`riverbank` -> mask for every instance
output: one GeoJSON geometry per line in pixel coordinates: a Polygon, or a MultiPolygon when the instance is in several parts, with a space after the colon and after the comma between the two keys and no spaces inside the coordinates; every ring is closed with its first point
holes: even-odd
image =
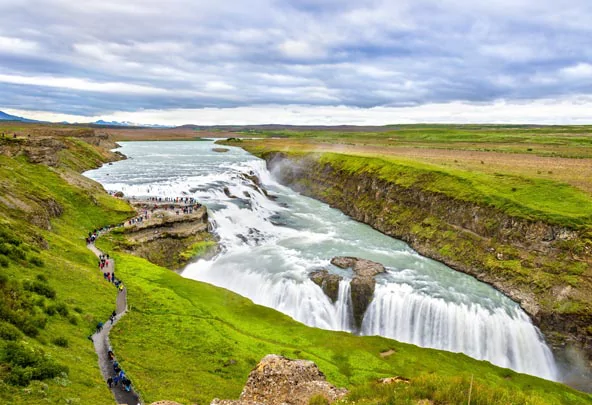
{"type": "Polygon", "coordinates": [[[592,254],[587,213],[574,207],[573,214],[564,213],[565,220],[556,215],[537,220],[533,208],[498,205],[490,198],[486,204],[485,193],[472,199],[466,196],[473,192],[471,183],[448,173],[407,162],[396,162],[370,157],[330,153],[312,153],[317,146],[309,145],[310,153],[284,151],[277,152],[282,142],[275,142],[273,146],[261,141],[238,141],[231,144],[242,147],[265,159],[269,169],[284,183],[307,195],[327,203],[357,220],[368,224],[388,235],[404,240],[420,253],[442,262],[455,269],[471,275],[495,287],[520,304],[540,327],[561,363],[569,366],[571,383],[582,388],[589,387],[589,372],[592,355],[592,293],[592,254]],[[588,359],[587,369],[571,368],[583,357],[588,359]]]}
{"type": "Polygon", "coordinates": [[[111,404],[113,398],[99,371],[96,354],[88,336],[92,334],[98,322],[109,319],[117,293],[113,286],[103,281],[103,275],[96,270],[96,258],[86,247],[84,239],[89,229],[98,229],[108,224],[121,222],[134,212],[128,205],[106,194],[100,185],[82,176],[80,172],[120,158],[107,150],[112,144],[101,137],[94,139],[89,131],[78,132],[78,128],[64,131],[63,136],[53,136],[47,133],[32,133],[31,138],[20,138],[0,141],[0,271],[3,281],[0,287],[0,402],[13,404],[72,403],[111,404]],[[9,360],[7,348],[14,354],[20,353],[21,357],[9,360]],[[54,363],[53,371],[44,367],[54,363]],[[50,364],[41,359],[52,359],[50,364]]]}

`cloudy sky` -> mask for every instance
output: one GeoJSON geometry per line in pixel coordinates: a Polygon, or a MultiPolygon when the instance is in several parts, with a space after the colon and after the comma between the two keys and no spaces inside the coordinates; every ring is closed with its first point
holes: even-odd
{"type": "Polygon", "coordinates": [[[0,110],[39,119],[82,121],[99,118],[163,124],[269,123],[376,124],[416,122],[501,122],[592,123],[592,1],[588,0],[331,0],[259,0],[241,1],[211,0],[0,0],[0,110]]]}

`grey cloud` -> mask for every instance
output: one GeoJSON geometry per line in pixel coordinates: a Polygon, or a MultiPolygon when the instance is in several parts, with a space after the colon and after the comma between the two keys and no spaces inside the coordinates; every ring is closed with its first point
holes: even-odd
{"type": "Polygon", "coordinates": [[[0,83],[5,107],[93,115],[118,111],[149,109],[218,107],[279,104],[344,105],[359,107],[410,105],[455,101],[486,102],[501,98],[516,99],[555,97],[591,93],[592,81],[585,68],[571,73],[567,69],[592,63],[592,26],[586,23],[592,16],[592,6],[588,1],[572,0],[561,6],[550,0],[502,0],[492,3],[455,0],[347,1],[292,0],[287,2],[256,0],[251,2],[191,1],[100,1],[32,0],[16,2],[0,0],[0,13],[4,19],[0,29],[0,76],[84,79],[88,83],[125,83],[159,89],[159,94],[134,94],[96,91],[91,89],[46,87],[36,84],[0,83]],[[19,40],[24,45],[21,53],[14,49],[19,40]]]}

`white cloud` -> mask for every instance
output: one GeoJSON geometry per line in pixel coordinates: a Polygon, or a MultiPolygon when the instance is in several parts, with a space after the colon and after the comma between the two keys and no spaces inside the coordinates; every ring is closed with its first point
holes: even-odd
{"type": "Polygon", "coordinates": [[[229,84],[222,81],[212,81],[206,83],[206,90],[213,91],[228,91],[235,90],[235,87],[229,84]]]}
{"type": "Polygon", "coordinates": [[[38,52],[40,49],[39,44],[33,41],[27,40],[22,39],[14,37],[0,36],[0,53],[9,53],[22,54],[38,52]]]}
{"type": "Polygon", "coordinates": [[[550,57],[549,53],[539,47],[535,48],[528,45],[524,45],[513,43],[503,43],[494,45],[488,44],[480,47],[480,51],[485,55],[489,56],[509,62],[527,62],[539,60],[550,57]]]}
{"type": "Polygon", "coordinates": [[[99,119],[133,122],[147,124],[181,125],[186,124],[209,125],[286,124],[297,125],[378,125],[425,123],[485,123],[518,124],[588,124],[592,122],[592,97],[582,96],[560,99],[546,99],[515,102],[500,100],[493,103],[481,104],[474,104],[462,102],[434,103],[409,107],[389,107],[359,108],[343,106],[326,106],[316,107],[304,105],[292,105],[286,106],[268,105],[227,108],[148,110],[128,113],[120,112],[112,114],[96,116],[78,116],[12,109],[6,109],[8,113],[35,119],[53,121],[90,122],[99,119]]]}
{"type": "Polygon", "coordinates": [[[307,60],[325,57],[327,54],[325,50],[321,48],[318,44],[313,44],[307,41],[301,40],[287,40],[279,45],[279,49],[283,55],[289,58],[307,60]]]}
{"type": "Polygon", "coordinates": [[[0,74],[0,82],[15,84],[30,85],[66,89],[86,91],[103,93],[128,94],[163,95],[169,93],[168,90],[149,86],[145,86],[127,83],[113,82],[97,82],[84,79],[46,76],[21,76],[0,74]]]}
{"type": "Polygon", "coordinates": [[[592,78],[592,64],[586,63],[578,63],[578,64],[561,69],[561,74],[569,77],[580,78],[592,78]]]}
{"type": "Polygon", "coordinates": [[[164,3],[159,0],[100,1],[40,0],[0,1],[0,54],[0,91],[3,95],[1,108],[39,109],[39,105],[54,112],[94,114],[133,110],[264,105],[276,104],[343,105],[356,107],[447,103],[457,100],[486,103],[498,99],[530,99],[592,94],[592,14],[592,1],[568,0],[560,5],[554,0],[501,0],[494,2],[456,0],[254,0],[246,2],[171,0],[164,3]],[[84,92],[94,92],[90,98],[84,92]]]}

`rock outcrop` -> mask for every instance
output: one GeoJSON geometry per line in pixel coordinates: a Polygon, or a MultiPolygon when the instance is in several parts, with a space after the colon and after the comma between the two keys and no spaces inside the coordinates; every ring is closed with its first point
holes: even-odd
{"type": "Polygon", "coordinates": [[[277,355],[266,355],[250,373],[246,384],[238,400],[222,400],[216,399],[211,402],[212,405],[254,405],[258,404],[275,405],[285,404],[296,405],[307,405],[312,397],[320,395],[326,398],[329,403],[341,398],[347,394],[347,390],[337,388],[327,382],[324,375],[313,362],[305,360],[293,360],[277,355]]]}
{"type": "Polygon", "coordinates": [[[246,181],[250,183],[250,187],[254,190],[264,195],[268,198],[272,200],[276,200],[276,197],[269,194],[268,192],[263,186],[259,177],[252,171],[247,174],[248,173],[241,173],[241,177],[246,181]]]}
{"type": "Polygon", "coordinates": [[[123,234],[124,239],[116,241],[119,248],[130,253],[144,258],[156,264],[172,269],[179,269],[191,259],[191,252],[192,246],[212,239],[208,231],[208,217],[206,208],[202,206],[189,213],[182,213],[182,205],[176,206],[170,203],[160,205],[154,210],[155,204],[137,200],[132,203],[140,213],[148,212],[148,218],[131,224],[128,222],[119,232],[123,234]]]}
{"type": "Polygon", "coordinates": [[[88,156],[89,161],[84,162],[92,167],[96,167],[108,160],[114,161],[126,158],[121,153],[109,151],[117,146],[109,137],[108,134],[98,133],[91,129],[81,128],[77,129],[67,128],[38,128],[32,127],[27,129],[26,133],[19,132],[16,138],[7,137],[0,139],[0,154],[12,157],[21,155],[26,157],[29,162],[35,164],[41,164],[52,167],[57,167],[65,161],[69,164],[78,158],[84,159],[84,146],[80,146],[82,142],[96,147],[95,152],[102,155],[104,159],[96,160],[96,156],[92,157],[88,156]],[[77,149],[83,152],[78,156],[73,158],[68,155],[77,149]]]}
{"type": "Polygon", "coordinates": [[[354,275],[350,285],[354,319],[355,325],[358,329],[361,327],[362,321],[367,308],[373,299],[376,281],[374,277],[379,274],[385,272],[384,266],[378,263],[369,260],[352,257],[336,257],[331,260],[331,264],[344,269],[349,268],[353,271],[354,275]]]}
{"type": "MultiPolygon", "coordinates": [[[[353,313],[355,326],[359,329],[361,325],[365,312],[373,298],[376,283],[375,276],[386,271],[383,265],[369,260],[352,257],[334,257],[331,261],[332,264],[343,269],[349,269],[354,273],[350,285],[350,290],[353,309],[353,313]]],[[[318,270],[309,274],[309,278],[318,285],[319,285],[326,295],[335,303],[338,298],[339,284],[342,279],[339,275],[329,273],[327,270],[318,270]]]]}

